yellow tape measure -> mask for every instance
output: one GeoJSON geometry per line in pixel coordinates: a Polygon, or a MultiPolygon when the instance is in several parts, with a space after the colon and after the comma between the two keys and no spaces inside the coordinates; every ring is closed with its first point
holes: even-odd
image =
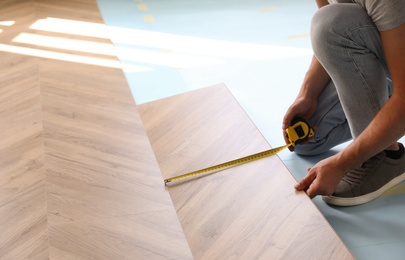
{"type": "Polygon", "coordinates": [[[195,171],[180,175],[175,177],[169,178],[164,180],[166,186],[167,185],[173,182],[190,178],[202,175],[216,172],[240,165],[246,163],[254,161],[276,154],[281,151],[290,146],[295,146],[296,144],[304,142],[313,136],[314,134],[313,130],[305,120],[297,118],[293,120],[291,125],[286,130],[286,136],[290,140],[289,144],[268,150],[244,157],[223,163],[195,171]]]}

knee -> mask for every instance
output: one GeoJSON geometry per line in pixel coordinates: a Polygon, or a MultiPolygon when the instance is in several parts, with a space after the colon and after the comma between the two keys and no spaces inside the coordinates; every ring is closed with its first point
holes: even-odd
{"type": "Polygon", "coordinates": [[[371,21],[366,11],[359,4],[349,3],[347,4],[331,4],[321,8],[314,14],[311,23],[311,30],[310,32],[312,45],[315,53],[325,51],[327,52],[329,47],[339,44],[343,39],[348,37],[353,29],[371,21]]]}
{"type": "Polygon", "coordinates": [[[335,38],[334,34],[340,25],[342,19],[343,13],[343,9],[340,4],[330,4],[318,10],[313,17],[311,23],[310,33],[311,37],[311,41],[314,51],[320,51],[326,46],[330,45],[330,41],[335,38]]]}
{"type": "Polygon", "coordinates": [[[331,4],[326,6],[319,9],[312,18],[310,32],[311,38],[311,42],[313,49],[314,53],[318,58],[322,57],[329,52],[330,42],[334,37],[332,36],[332,32],[339,22],[340,10],[339,4],[331,4]]]}
{"type": "Polygon", "coordinates": [[[319,9],[312,17],[310,31],[312,40],[316,40],[324,36],[324,35],[329,33],[330,31],[336,24],[339,19],[340,11],[341,8],[336,4],[330,4],[319,9]]]}

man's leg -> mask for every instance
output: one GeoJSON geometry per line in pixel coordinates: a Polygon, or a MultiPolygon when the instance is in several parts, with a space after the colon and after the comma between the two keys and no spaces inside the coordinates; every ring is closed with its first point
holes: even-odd
{"type": "MultiPolygon", "coordinates": [[[[388,99],[390,94],[389,75],[384,56],[379,33],[371,19],[360,5],[354,4],[332,4],[320,9],[313,18],[311,30],[311,38],[315,55],[327,71],[335,84],[339,98],[350,127],[354,139],[365,129],[388,99]]],[[[384,151],[366,161],[362,166],[347,173],[342,179],[332,196],[324,197],[325,201],[331,204],[342,206],[356,205],[368,202],[380,196],[384,191],[397,184],[405,179],[405,163],[404,148],[401,143],[398,157],[384,151]]]]}
{"type": "Polygon", "coordinates": [[[375,116],[389,97],[389,92],[387,82],[388,73],[379,33],[371,19],[367,14],[363,7],[357,4],[332,4],[320,9],[315,15],[312,21],[311,34],[313,48],[316,56],[331,77],[335,85],[350,127],[353,138],[355,138],[365,129],[375,116]]]}
{"type": "Polygon", "coordinates": [[[351,140],[351,135],[349,127],[333,82],[331,80],[318,98],[318,106],[316,111],[312,118],[308,122],[311,127],[316,127],[314,137],[305,144],[295,146],[295,153],[302,155],[314,155],[321,154],[329,150],[333,147],[347,141],[351,140]]]}

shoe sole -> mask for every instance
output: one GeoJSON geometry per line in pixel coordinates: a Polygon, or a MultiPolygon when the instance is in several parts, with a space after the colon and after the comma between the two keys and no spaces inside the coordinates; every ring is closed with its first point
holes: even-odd
{"type": "Polygon", "coordinates": [[[385,192],[391,188],[399,184],[404,181],[405,181],[405,173],[403,173],[390,181],[379,189],[375,191],[368,194],[356,197],[349,198],[330,196],[322,196],[322,198],[326,203],[337,206],[354,206],[363,204],[371,201],[376,199],[382,195],[385,192]]]}

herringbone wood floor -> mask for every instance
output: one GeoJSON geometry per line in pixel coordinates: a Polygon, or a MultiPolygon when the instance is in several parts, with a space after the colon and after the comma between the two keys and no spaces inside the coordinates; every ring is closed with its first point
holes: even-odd
{"type": "Polygon", "coordinates": [[[16,37],[24,34],[107,44],[111,44],[107,38],[74,35],[70,26],[77,22],[87,25],[103,25],[95,0],[76,0],[64,1],[42,0],[2,0],[0,4],[0,121],[0,259],[164,259],[169,258],[188,259],[192,257],[168,193],[163,186],[161,175],[124,76],[119,66],[108,66],[108,64],[118,64],[115,57],[107,56],[102,53],[90,53],[69,50],[69,46],[59,45],[50,47],[26,42],[16,42],[16,37]],[[52,29],[32,27],[50,18],[65,22],[67,27],[52,29]],[[107,65],[90,65],[95,63],[105,61],[107,65]]]}

